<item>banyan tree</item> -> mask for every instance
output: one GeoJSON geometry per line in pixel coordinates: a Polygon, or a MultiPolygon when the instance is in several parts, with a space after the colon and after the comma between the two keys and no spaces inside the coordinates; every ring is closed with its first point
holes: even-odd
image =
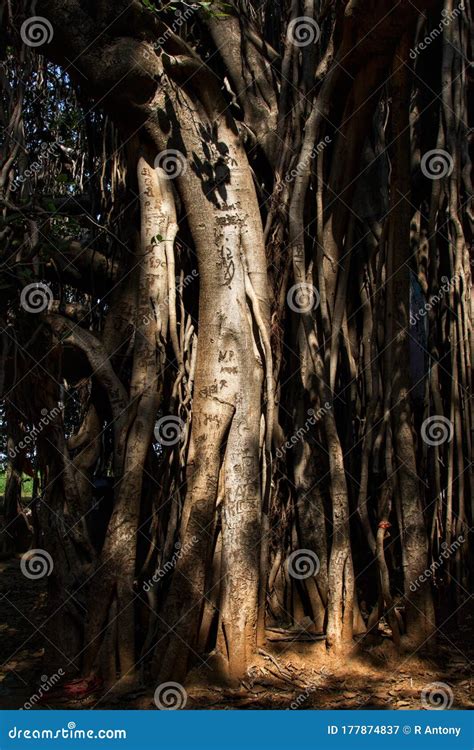
{"type": "Polygon", "coordinates": [[[235,683],[244,677],[271,630],[297,630],[323,640],[330,655],[361,650],[383,620],[396,649],[409,654],[429,646],[446,620],[465,616],[472,562],[468,537],[472,519],[471,283],[472,197],[468,95],[472,81],[470,8],[457,0],[220,0],[164,3],[147,0],[6,0],[2,2],[0,204],[1,449],[5,481],[1,542],[3,555],[22,552],[24,565],[47,567],[48,614],[43,627],[48,665],[65,666],[68,677],[99,675],[107,683],[182,681],[204,661],[211,663],[217,678],[235,683]],[[23,477],[31,477],[34,491],[28,503],[20,495],[23,477]]]}

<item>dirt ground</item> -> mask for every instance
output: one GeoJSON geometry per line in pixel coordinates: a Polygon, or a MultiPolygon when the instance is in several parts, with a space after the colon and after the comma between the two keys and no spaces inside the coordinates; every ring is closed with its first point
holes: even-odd
{"type": "MultiPolygon", "coordinates": [[[[422,709],[421,693],[434,682],[444,682],[452,692],[452,709],[474,709],[472,660],[473,652],[472,638],[474,617],[465,604],[458,622],[451,622],[450,629],[438,634],[437,641],[430,649],[412,656],[396,654],[389,638],[365,639],[355,647],[352,656],[338,661],[327,656],[324,642],[298,642],[276,640],[279,634],[268,632],[269,639],[244,684],[238,689],[219,687],[212,683],[211,672],[206,666],[192,672],[185,686],[187,695],[186,709],[422,709]]],[[[0,562],[0,709],[22,708],[49,675],[44,659],[44,643],[39,627],[45,616],[45,582],[29,580],[20,573],[19,558],[0,562]]],[[[152,688],[146,687],[119,694],[103,690],[80,700],[46,699],[35,708],[88,709],[156,709],[152,688]]]]}

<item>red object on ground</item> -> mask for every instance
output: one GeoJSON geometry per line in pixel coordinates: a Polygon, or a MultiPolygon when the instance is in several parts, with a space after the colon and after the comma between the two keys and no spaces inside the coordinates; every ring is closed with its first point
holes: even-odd
{"type": "Polygon", "coordinates": [[[63,684],[55,690],[49,691],[42,696],[39,702],[51,702],[54,700],[63,700],[84,698],[103,688],[103,680],[99,677],[95,675],[87,678],[78,678],[63,684]]]}

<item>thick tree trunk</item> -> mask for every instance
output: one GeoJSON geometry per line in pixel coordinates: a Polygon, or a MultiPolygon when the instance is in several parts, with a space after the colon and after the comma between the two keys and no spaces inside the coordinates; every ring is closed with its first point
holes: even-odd
{"type": "MultiPolygon", "coordinates": [[[[115,462],[116,467],[120,466],[122,452],[124,457],[121,475],[116,476],[116,499],[104,546],[97,564],[100,575],[96,574],[91,587],[89,613],[86,635],[85,667],[87,672],[95,666],[98,651],[107,627],[113,624],[110,620],[111,606],[117,613],[114,628],[116,643],[107,642],[107,648],[116,650],[118,662],[116,668],[123,680],[133,681],[135,672],[135,618],[134,603],[136,596],[134,589],[136,558],[136,545],[145,463],[161,399],[164,361],[164,342],[167,338],[169,294],[166,251],[173,253],[173,245],[177,229],[174,199],[170,183],[161,169],[155,169],[148,158],[141,156],[137,165],[141,212],[141,236],[137,252],[135,327],[133,361],[129,402],[127,406],[126,438],[119,435],[120,446],[115,445],[115,452],[120,457],[115,462]]],[[[115,670],[105,676],[115,682],[115,670]]],[[[107,665],[107,654],[103,654],[107,665]]]]}
{"type": "Polygon", "coordinates": [[[407,623],[407,634],[411,642],[424,643],[435,630],[434,614],[429,583],[419,584],[428,566],[428,539],[420,492],[420,479],[417,473],[413,424],[410,400],[410,371],[406,364],[410,359],[408,332],[410,301],[410,205],[408,200],[410,169],[410,128],[409,119],[410,75],[407,63],[411,37],[407,34],[401,41],[393,75],[393,129],[394,151],[392,165],[392,192],[387,243],[387,308],[386,329],[387,343],[390,353],[390,369],[386,372],[391,379],[391,403],[396,463],[394,467],[401,517],[402,546],[407,623]],[[415,593],[410,587],[412,583],[417,583],[415,593]]]}
{"type": "MultiPolygon", "coordinates": [[[[230,677],[242,676],[255,649],[258,587],[258,570],[262,493],[261,428],[264,373],[272,368],[265,341],[268,337],[268,309],[263,231],[250,169],[234,126],[226,116],[218,116],[221,100],[217,94],[211,105],[216,118],[212,125],[203,106],[193,101],[176,106],[185,152],[194,156],[191,166],[177,181],[187,213],[198,257],[200,285],[198,344],[194,387],[193,416],[190,450],[187,465],[187,490],[181,530],[182,555],[178,562],[163,615],[167,627],[173,627],[176,635],[165,639],[166,648],[158,641],[157,661],[165,654],[160,670],[160,681],[184,673],[188,656],[182,641],[191,652],[196,644],[210,559],[218,485],[223,471],[221,626],[228,652],[224,655],[230,677]],[[183,587],[190,595],[183,597],[183,587]]],[[[271,432],[272,426],[267,420],[264,431],[271,432]]]]}

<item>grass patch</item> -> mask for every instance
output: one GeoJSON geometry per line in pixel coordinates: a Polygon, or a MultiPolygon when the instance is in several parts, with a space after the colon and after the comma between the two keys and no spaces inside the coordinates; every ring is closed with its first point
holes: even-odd
{"type": "MultiPolygon", "coordinates": [[[[22,498],[32,498],[33,479],[27,475],[24,474],[22,480],[22,498]]],[[[4,497],[5,493],[6,481],[6,473],[1,471],[0,476],[0,497],[4,497]]]]}

